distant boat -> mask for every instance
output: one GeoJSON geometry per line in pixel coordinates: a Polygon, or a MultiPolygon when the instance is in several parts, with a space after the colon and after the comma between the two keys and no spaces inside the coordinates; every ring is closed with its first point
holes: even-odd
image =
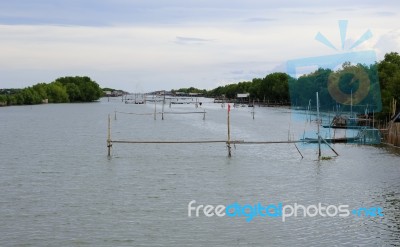
{"type": "MultiPolygon", "coordinates": [[[[358,142],[360,139],[360,137],[343,137],[339,138],[324,138],[325,141],[329,143],[351,143],[358,142]]],[[[309,143],[318,143],[318,138],[305,138],[300,140],[309,143]]],[[[321,141],[322,143],[322,138],[321,141]]]]}

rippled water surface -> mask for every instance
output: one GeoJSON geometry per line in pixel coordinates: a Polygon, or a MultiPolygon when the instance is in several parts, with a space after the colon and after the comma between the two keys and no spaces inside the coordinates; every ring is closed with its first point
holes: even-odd
{"type": "MultiPolygon", "coordinates": [[[[107,158],[107,115],[112,114],[112,140],[226,140],[226,110],[218,104],[204,103],[202,108],[195,109],[193,105],[173,105],[164,109],[169,112],[207,111],[205,121],[202,114],[168,114],[162,122],[160,114],[155,121],[151,115],[118,114],[115,121],[114,111],[133,113],[152,113],[155,105],[129,105],[116,100],[110,102],[104,101],[87,104],[63,104],[11,107],[0,107],[0,246],[400,246],[400,150],[381,146],[365,146],[338,144],[333,146],[340,155],[329,160],[317,161],[316,145],[298,144],[303,160],[293,144],[257,145],[237,145],[232,150],[232,158],[227,158],[227,150],[224,143],[206,144],[175,144],[167,145],[114,143],[111,159],[107,158]],[[285,223],[279,218],[255,218],[249,223],[242,217],[188,217],[188,203],[195,199],[197,204],[226,205],[236,202],[243,204],[297,203],[308,205],[321,203],[337,205],[346,203],[351,208],[381,206],[385,217],[338,217],[288,218],[285,223]]],[[[231,111],[232,140],[259,141],[281,141],[301,138],[306,129],[313,131],[313,124],[302,121],[302,113],[282,108],[256,108],[255,119],[251,118],[251,108],[238,108],[231,111]]],[[[324,156],[332,156],[332,152],[326,147],[322,150],[324,156]]]]}

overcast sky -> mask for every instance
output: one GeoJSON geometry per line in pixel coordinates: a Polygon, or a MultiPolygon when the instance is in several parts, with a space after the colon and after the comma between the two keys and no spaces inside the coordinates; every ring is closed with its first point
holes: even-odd
{"type": "Polygon", "coordinates": [[[250,0],[94,0],[0,0],[0,88],[16,88],[28,86],[41,82],[50,82],[59,77],[81,75],[89,76],[103,87],[111,87],[134,92],[143,92],[192,86],[209,89],[222,85],[264,76],[275,71],[286,71],[285,65],[287,60],[309,57],[335,54],[342,51],[338,20],[348,20],[348,29],[345,43],[348,48],[369,29],[374,36],[354,50],[375,50],[380,61],[386,52],[400,52],[400,4],[398,0],[384,1],[367,0],[357,1],[338,0],[334,1],[250,0]],[[339,50],[334,50],[318,42],[315,37],[319,31],[339,50]]]}

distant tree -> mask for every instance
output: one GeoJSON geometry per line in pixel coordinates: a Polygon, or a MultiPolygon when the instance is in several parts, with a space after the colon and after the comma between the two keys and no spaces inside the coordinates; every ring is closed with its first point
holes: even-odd
{"type": "Polygon", "coordinates": [[[68,94],[70,102],[74,102],[83,101],[82,98],[82,94],[78,85],[73,83],[68,83],[66,84],[65,85],[67,94],[68,94]]]}
{"type": "Polygon", "coordinates": [[[69,102],[69,97],[65,87],[60,83],[58,82],[53,82],[47,85],[47,93],[49,101],[49,103],[65,103],[69,102]]]}
{"type": "Polygon", "coordinates": [[[7,104],[7,96],[5,95],[0,95],[0,105],[5,104],[7,104]]]}
{"type": "Polygon", "coordinates": [[[47,99],[48,99],[47,92],[47,87],[49,86],[45,83],[39,83],[35,85],[31,88],[36,91],[41,98],[42,100],[47,99]]]}
{"type": "Polygon", "coordinates": [[[70,98],[69,98],[71,102],[89,102],[97,100],[103,95],[103,91],[97,83],[86,76],[80,77],[82,76],[76,76],[74,77],[62,77],[55,80],[55,82],[61,83],[67,90],[68,95],[69,94],[70,98]]]}
{"type": "MultiPolygon", "coordinates": [[[[377,64],[379,77],[380,86],[381,86],[383,108],[382,113],[378,115],[382,118],[390,116],[391,102],[393,98],[399,102],[400,102],[400,55],[396,52],[393,52],[386,54],[383,60],[377,64]]],[[[400,103],[398,103],[398,110],[400,107],[400,103]]]]}

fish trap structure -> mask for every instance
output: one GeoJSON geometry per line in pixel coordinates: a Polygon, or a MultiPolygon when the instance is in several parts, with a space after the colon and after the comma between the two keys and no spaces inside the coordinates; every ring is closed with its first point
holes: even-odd
{"type": "MultiPolygon", "coordinates": [[[[304,157],[295,143],[305,142],[301,140],[275,141],[253,141],[235,140],[231,140],[230,117],[230,105],[228,105],[227,118],[227,138],[224,140],[162,140],[164,141],[156,140],[145,140],[147,141],[139,140],[138,141],[132,140],[113,140],[111,137],[111,118],[108,114],[108,124],[107,141],[108,157],[111,157],[111,149],[114,144],[144,144],[167,145],[192,144],[203,144],[218,143],[225,144],[227,148],[228,156],[229,157],[233,156],[231,150],[233,145],[257,145],[280,144],[293,144],[298,152],[303,159],[304,157]]],[[[157,115],[162,114],[162,116],[165,114],[197,114],[199,113],[204,114],[204,120],[206,112],[174,112],[176,113],[168,112],[170,113],[165,112],[157,113],[156,111],[153,113],[135,113],[117,112],[122,114],[143,115],[154,115],[155,120],[157,115]]],[[[115,112],[115,120],[116,118],[117,110],[115,112]]]]}

